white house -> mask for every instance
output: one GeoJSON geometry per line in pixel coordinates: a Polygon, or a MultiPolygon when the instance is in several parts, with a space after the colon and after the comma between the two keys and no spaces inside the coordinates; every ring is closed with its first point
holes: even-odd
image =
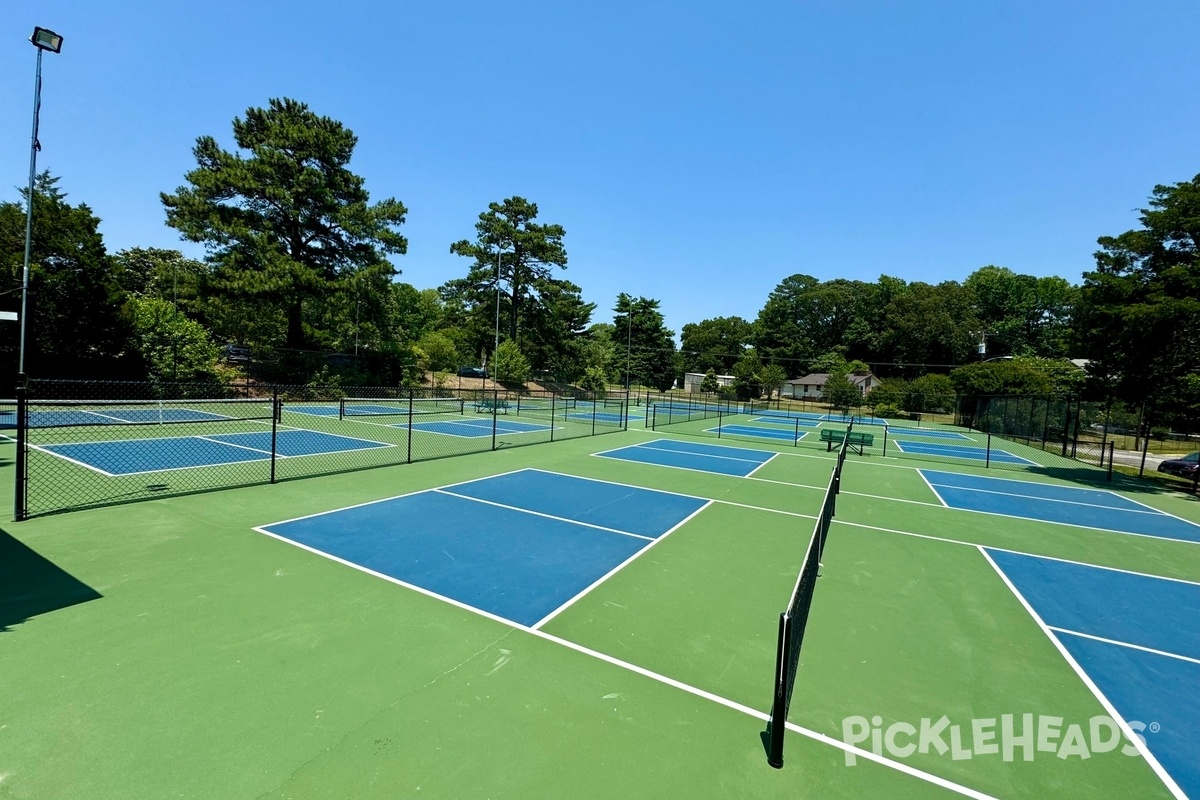
{"type": "MultiPolygon", "coordinates": [[[[830,376],[828,373],[813,373],[800,378],[791,380],[785,383],[781,390],[781,397],[797,399],[820,400],[823,394],[824,387],[830,376]]],[[[855,371],[846,376],[864,395],[880,383],[880,380],[869,371],[855,371]]]]}
{"type": "MultiPolygon", "coordinates": [[[[694,373],[690,372],[684,374],[683,388],[686,392],[693,393],[700,393],[702,384],[705,377],[705,373],[694,373]]],[[[728,375],[716,375],[718,386],[731,386],[734,382],[734,376],[728,375]]]]}

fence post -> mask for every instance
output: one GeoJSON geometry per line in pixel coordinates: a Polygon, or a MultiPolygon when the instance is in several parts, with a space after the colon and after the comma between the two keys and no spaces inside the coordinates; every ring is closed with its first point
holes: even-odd
{"type": "Polygon", "coordinates": [[[992,437],[990,429],[987,434],[987,439],[985,455],[985,468],[990,468],[990,459],[991,441],[992,437]]]}
{"type": "Polygon", "coordinates": [[[16,386],[17,416],[17,433],[14,496],[14,520],[19,521],[25,520],[28,514],[27,501],[27,423],[28,419],[27,402],[27,388],[23,380],[16,386]]]}
{"type": "Polygon", "coordinates": [[[406,463],[412,463],[412,451],[413,429],[414,422],[413,415],[414,398],[415,388],[410,388],[409,393],[407,434],[406,439],[406,463]]]}
{"type": "Polygon", "coordinates": [[[1108,444],[1109,454],[1109,458],[1107,474],[1107,479],[1110,483],[1113,480],[1115,448],[1115,441],[1110,441],[1108,444]]]}
{"type": "Polygon", "coordinates": [[[270,483],[275,485],[276,481],[277,444],[278,426],[278,421],[281,416],[281,409],[279,393],[279,389],[277,385],[273,388],[272,401],[272,416],[270,474],[270,483]]]}
{"type": "MultiPolygon", "coordinates": [[[[492,451],[496,450],[497,446],[498,407],[499,397],[499,393],[498,389],[493,389],[492,418],[492,451]]],[[[553,415],[551,421],[551,428],[553,432],[553,415]]]]}

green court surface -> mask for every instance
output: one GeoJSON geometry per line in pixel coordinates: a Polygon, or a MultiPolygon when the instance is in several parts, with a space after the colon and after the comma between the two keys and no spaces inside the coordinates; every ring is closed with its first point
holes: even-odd
{"type": "MultiPolygon", "coordinates": [[[[973,721],[1029,714],[1083,727],[1108,710],[986,558],[981,546],[1200,582],[1200,544],[945,507],[918,469],[1021,480],[1041,484],[1098,486],[1198,523],[1200,503],[1133,484],[1107,484],[1098,470],[1006,469],[868,454],[849,458],[805,636],[782,770],[768,767],[762,737],[772,698],[778,618],[793,587],[830,474],[834,454],[785,442],[737,440],[736,446],[781,453],[746,478],[594,456],[597,452],[658,440],[715,445],[713,438],[633,429],[619,433],[267,485],[113,506],[2,525],[0,543],[0,798],[390,798],[683,797],[698,798],[1171,797],[1173,789],[1142,752],[1032,753],[1030,759],[970,750],[973,721]],[[257,526],[528,468],[693,496],[712,502],[535,628],[504,622],[255,532],[257,526]],[[944,754],[935,746],[901,756],[879,741],[890,726],[945,718],[964,738],[944,754]],[[867,731],[854,748],[843,741],[857,720],[867,731]]],[[[11,508],[13,445],[0,445],[0,501],[11,508]]],[[[307,427],[334,429],[333,422],[314,418],[307,427]]]]}

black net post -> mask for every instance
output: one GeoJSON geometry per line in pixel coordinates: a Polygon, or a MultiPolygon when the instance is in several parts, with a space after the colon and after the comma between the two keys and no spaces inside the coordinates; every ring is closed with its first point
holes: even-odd
{"type": "Polygon", "coordinates": [[[883,426],[884,433],[884,437],[882,449],[882,456],[885,457],[887,456],[887,447],[888,443],[889,427],[886,421],[883,426]]]}
{"type": "Polygon", "coordinates": [[[985,453],[985,468],[990,467],[990,453],[992,445],[991,443],[992,437],[990,429],[987,434],[987,439],[985,453]]]}
{"type": "Polygon", "coordinates": [[[27,408],[27,388],[23,381],[16,386],[16,439],[14,501],[14,518],[17,522],[27,518],[27,423],[28,419],[27,408]]]}
{"type": "Polygon", "coordinates": [[[799,423],[800,419],[801,418],[797,417],[795,422],[794,429],[794,434],[793,445],[794,447],[798,446],[799,438],[800,440],[799,423]]]}
{"type": "Polygon", "coordinates": [[[717,419],[718,423],[717,428],[717,438],[721,438],[722,434],[723,420],[723,413],[720,406],[718,406],[717,419]]]}
{"type": "Polygon", "coordinates": [[[786,694],[787,689],[786,672],[788,668],[787,660],[791,647],[791,629],[789,615],[785,611],[779,617],[775,690],[771,717],[768,727],[768,762],[771,767],[778,769],[783,767],[783,751],[788,701],[786,694]]]}
{"type": "MultiPolygon", "coordinates": [[[[591,432],[594,437],[596,430],[597,407],[597,403],[594,397],[593,399],[592,404],[592,427],[591,432]]],[[[564,420],[566,417],[566,412],[564,409],[564,420]]]]}
{"type": "MultiPolygon", "coordinates": [[[[1107,479],[1110,483],[1113,479],[1114,466],[1115,446],[1115,441],[1110,441],[1108,444],[1108,462],[1107,479]]],[[[1197,475],[1200,475],[1200,471],[1198,471],[1197,475]]]]}
{"type": "Polygon", "coordinates": [[[646,420],[649,424],[650,430],[656,430],[656,406],[652,406],[648,405],[646,408],[646,420]]]}
{"type": "MultiPolygon", "coordinates": [[[[556,403],[557,393],[552,392],[550,396],[550,441],[554,442],[554,436],[555,422],[557,402],[556,403]]],[[[564,418],[565,420],[566,409],[564,409],[564,418]]]]}

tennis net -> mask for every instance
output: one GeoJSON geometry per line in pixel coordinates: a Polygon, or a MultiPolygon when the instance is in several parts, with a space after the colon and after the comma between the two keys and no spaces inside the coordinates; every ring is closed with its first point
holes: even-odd
{"type": "Polygon", "coordinates": [[[349,417],[378,416],[401,416],[431,414],[464,414],[465,399],[455,397],[403,398],[390,399],[378,398],[345,397],[339,401],[339,418],[344,419],[349,417]]]}
{"type": "MultiPolygon", "coordinates": [[[[92,400],[31,400],[27,408],[27,425],[31,428],[124,425],[170,424],[216,422],[226,422],[232,420],[271,420],[277,412],[274,401],[269,398],[229,398],[224,399],[148,400],[144,401],[92,400]]],[[[14,413],[10,419],[13,426],[16,422],[14,413]]],[[[5,415],[0,415],[1,427],[5,415]]]]}
{"type": "Polygon", "coordinates": [[[768,763],[777,769],[783,767],[783,748],[786,723],[799,665],[801,647],[820,569],[822,556],[829,529],[835,513],[836,498],[840,490],[841,471],[845,460],[850,430],[848,426],[839,451],[813,532],[808,545],[797,580],[785,611],[780,614],[774,696],[768,731],[769,741],[768,763]]]}

